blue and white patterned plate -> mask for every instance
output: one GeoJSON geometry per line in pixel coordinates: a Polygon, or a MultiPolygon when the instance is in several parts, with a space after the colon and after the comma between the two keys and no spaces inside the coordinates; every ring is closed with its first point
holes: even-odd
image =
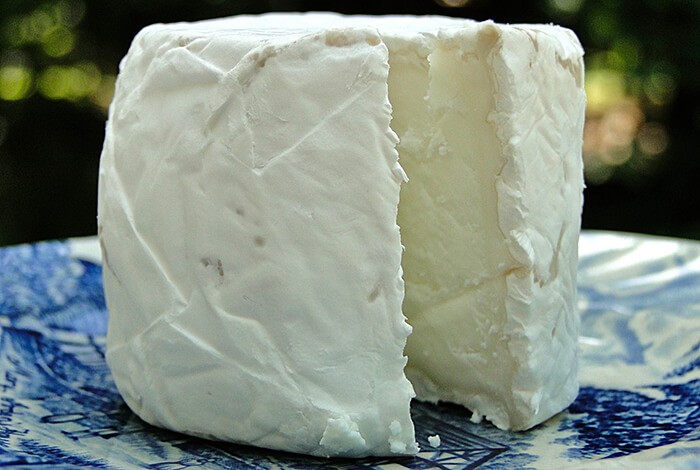
{"type": "Polygon", "coordinates": [[[480,468],[579,468],[656,466],[700,469],[700,243],[625,234],[584,232],[580,245],[579,291],[582,316],[580,395],[568,410],[528,433],[503,432],[487,424],[472,424],[469,411],[457,406],[414,403],[413,415],[422,452],[411,458],[347,460],[326,460],[198,439],[150,427],[130,412],[118,395],[103,357],[107,318],[96,239],[49,242],[0,249],[0,466],[16,466],[180,469],[190,467],[221,468],[480,468]],[[430,446],[426,437],[438,433],[442,443],[437,449],[430,446]]]}

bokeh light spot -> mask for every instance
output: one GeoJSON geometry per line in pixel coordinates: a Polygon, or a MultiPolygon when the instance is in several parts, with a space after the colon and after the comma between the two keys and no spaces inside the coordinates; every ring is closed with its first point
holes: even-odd
{"type": "Polygon", "coordinates": [[[30,68],[19,65],[5,65],[0,70],[0,99],[8,101],[14,101],[21,100],[29,96],[32,89],[33,79],[33,72],[30,68]]]}
{"type": "Polygon", "coordinates": [[[3,35],[11,47],[17,47],[21,45],[26,41],[22,34],[21,18],[17,16],[13,16],[5,20],[3,24],[3,30],[2,28],[3,35]]]}
{"type": "Polygon", "coordinates": [[[640,46],[636,40],[630,39],[618,39],[613,46],[612,51],[616,56],[622,70],[628,71],[633,69],[639,65],[641,58],[641,51],[640,46]]]}
{"type": "Polygon", "coordinates": [[[577,13],[580,9],[583,3],[583,0],[549,0],[550,6],[554,8],[557,12],[566,14],[571,15],[577,13]]]}
{"type": "Polygon", "coordinates": [[[53,5],[54,11],[60,23],[68,27],[75,27],[81,22],[85,14],[85,3],[82,1],[69,1],[63,0],[57,2],[53,5]]]}
{"type": "Polygon", "coordinates": [[[436,4],[437,3],[442,6],[446,7],[455,8],[463,7],[468,4],[470,0],[436,0],[436,4]]]}
{"type": "Polygon", "coordinates": [[[56,26],[56,20],[47,12],[42,9],[38,9],[22,20],[23,25],[22,25],[26,35],[27,42],[39,42],[46,31],[56,26]]]}
{"type": "Polygon", "coordinates": [[[663,72],[654,72],[644,81],[644,90],[647,97],[651,103],[658,106],[662,106],[668,103],[674,95],[676,84],[674,79],[670,75],[663,72]]]}
{"type": "Polygon", "coordinates": [[[601,9],[594,13],[588,25],[591,36],[601,43],[606,42],[611,39],[614,38],[619,30],[619,26],[616,17],[608,11],[601,9]]]}
{"type": "Polygon", "coordinates": [[[115,75],[106,74],[102,76],[102,78],[98,87],[91,97],[91,101],[104,112],[107,111],[113,98],[116,79],[115,75]]]}
{"type": "Polygon", "coordinates": [[[589,113],[598,113],[607,109],[613,104],[624,98],[626,94],[624,76],[615,70],[607,69],[588,70],[585,80],[585,87],[587,98],[587,106],[589,113]]]}
{"type": "Polygon", "coordinates": [[[74,33],[64,26],[60,25],[46,31],[41,39],[42,49],[47,56],[56,58],[64,56],[72,51],[75,45],[76,41],[74,33]]]}
{"type": "Polygon", "coordinates": [[[56,65],[48,67],[40,74],[38,81],[38,88],[41,94],[49,99],[56,100],[62,100],[77,101],[92,96],[99,88],[101,81],[101,73],[98,67],[93,63],[89,62],[85,62],[74,66],[58,66],[56,65]]]}
{"type": "Polygon", "coordinates": [[[648,122],[642,126],[637,137],[637,143],[641,152],[647,156],[651,157],[655,157],[663,153],[667,149],[669,139],[667,129],[659,123],[653,122],[648,122]]]}

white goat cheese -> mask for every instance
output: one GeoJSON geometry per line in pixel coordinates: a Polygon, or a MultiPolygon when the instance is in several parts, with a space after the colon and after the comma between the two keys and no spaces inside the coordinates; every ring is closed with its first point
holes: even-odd
{"type": "Polygon", "coordinates": [[[123,62],[109,115],[100,172],[98,218],[104,266],[104,286],[110,317],[106,357],[117,386],[129,407],[148,423],[199,436],[322,456],[392,455],[418,452],[409,407],[415,391],[420,400],[459,402],[502,429],[528,429],[565,408],[577,394],[575,283],[582,186],[581,145],[584,107],[582,51],[572,32],[555,26],[501,25],[436,17],[347,17],[331,14],[272,14],[147,27],[138,34],[123,62]]]}

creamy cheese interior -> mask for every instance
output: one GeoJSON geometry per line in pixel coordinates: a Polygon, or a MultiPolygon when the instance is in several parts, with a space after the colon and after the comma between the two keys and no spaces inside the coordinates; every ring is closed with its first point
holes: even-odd
{"type": "Polygon", "coordinates": [[[463,390],[468,389],[472,395],[499,395],[510,388],[512,377],[511,361],[507,360],[507,338],[500,334],[505,324],[506,273],[516,265],[508,250],[498,223],[496,177],[505,162],[493,122],[488,120],[494,108],[494,87],[487,59],[497,38],[492,34],[467,43],[468,48],[454,40],[432,40],[429,47],[418,51],[414,48],[390,48],[389,96],[393,109],[392,127],[399,136],[399,161],[410,179],[401,188],[398,218],[404,250],[402,264],[406,286],[403,310],[413,328],[406,350],[409,360],[407,373],[421,398],[463,401],[463,390]],[[451,396],[430,389],[430,383],[436,383],[451,396]],[[494,375],[493,366],[499,356],[501,369],[494,375]]]}

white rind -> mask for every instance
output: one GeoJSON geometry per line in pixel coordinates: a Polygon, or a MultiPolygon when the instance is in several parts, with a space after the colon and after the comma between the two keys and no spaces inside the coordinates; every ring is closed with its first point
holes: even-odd
{"type": "MultiPolygon", "coordinates": [[[[402,313],[401,241],[396,219],[400,187],[407,177],[399,164],[387,87],[390,53],[410,48],[427,58],[438,43],[465,43],[479,35],[493,38],[489,56],[495,108],[488,118],[501,145],[502,171],[494,176],[498,223],[510,269],[496,280],[502,318],[497,335],[504,348],[497,360],[507,362],[506,386],[485,394],[436,382],[427,369],[407,369],[420,399],[460,402],[504,429],[527,429],[566,407],[575,397],[577,315],[574,309],[576,256],[582,189],[580,152],[584,102],[580,45],[569,31],[551,26],[507,26],[441,18],[381,18],[282,14],[147,27],[137,36],[122,64],[108,123],[101,163],[98,212],[106,297],[110,314],[107,359],[120,392],[133,411],[150,423],[199,436],[322,456],[386,455],[417,452],[409,408],[414,389],[404,375],[404,346],[411,330],[402,313]],[[531,85],[521,77],[534,77],[531,85]]],[[[455,374],[470,374],[468,365],[455,374]]]]}
{"type": "Polygon", "coordinates": [[[507,238],[511,254],[523,266],[507,276],[508,293],[506,301],[507,317],[506,331],[510,338],[509,344],[514,358],[520,358],[513,380],[515,408],[511,422],[502,427],[529,428],[552,416],[572,402],[578,393],[576,347],[579,328],[576,306],[576,269],[583,181],[581,151],[585,104],[581,51],[575,47],[578,43],[566,29],[551,27],[547,30],[514,28],[502,34],[502,50],[512,52],[498,55],[493,64],[499,89],[512,90],[507,99],[499,96],[493,118],[497,125],[507,161],[497,183],[500,226],[507,238]],[[536,88],[523,86],[523,77],[529,77],[543,89],[568,90],[569,93],[544,93],[536,88]],[[532,62],[531,57],[542,58],[532,62]]]}
{"type": "MultiPolygon", "coordinates": [[[[124,64],[108,126],[100,183],[100,235],[105,257],[105,286],[110,313],[107,359],[118,387],[130,407],[149,423],[193,434],[316,455],[387,455],[398,436],[408,453],[416,450],[409,410],[413,390],[403,374],[405,340],[410,330],[400,313],[403,289],[400,273],[400,239],[395,219],[400,180],[386,86],[387,50],[373,31],[331,32],[287,38],[265,48],[251,49],[226,71],[189,51],[178,34],[157,26],[141,32],[124,64]],[[403,430],[397,437],[388,428],[392,421],[400,422],[403,430]],[[354,446],[343,447],[337,433],[344,431],[354,446]],[[320,97],[317,102],[304,101],[303,96],[320,97]],[[341,127],[348,136],[332,136],[341,127]],[[198,73],[178,73],[173,67],[198,73]],[[266,106],[275,102],[275,115],[266,106]]],[[[236,50],[236,38],[210,38],[208,46],[236,50]]]]}

